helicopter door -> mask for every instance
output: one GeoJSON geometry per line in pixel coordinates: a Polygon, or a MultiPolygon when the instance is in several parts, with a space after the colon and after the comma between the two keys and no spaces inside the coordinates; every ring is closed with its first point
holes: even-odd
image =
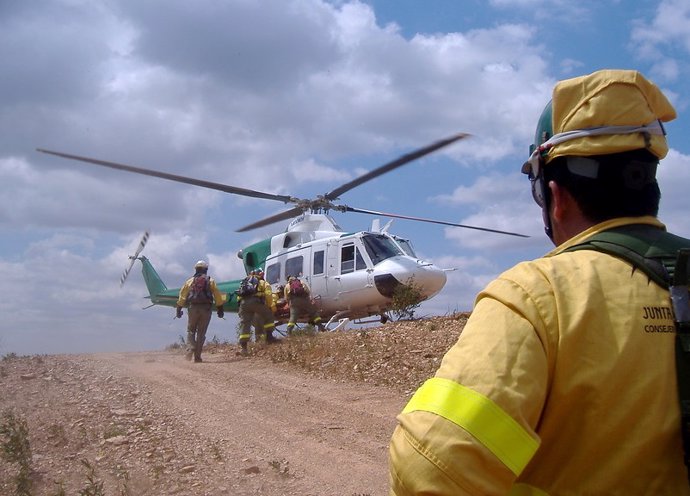
{"type": "Polygon", "coordinates": [[[361,290],[368,287],[373,287],[372,273],[367,264],[365,257],[363,256],[364,250],[358,238],[340,239],[338,244],[330,245],[328,254],[329,266],[329,292],[336,293],[335,299],[340,301],[341,306],[344,302],[349,306],[356,303],[352,300],[357,295],[364,295],[361,290]]]}
{"type": "Polygon", "coordinates": [[[328,300],[326,270],[326,244],[319,244],[303,248],[280,256],[284,259],[285,279],[290,275],[294,275],[301,278],[309,284],[312,296],[317,306],[321,307],[324,302],[328,300]]]}
{"type": "Polygon", "coordinates": [[[311,278],[310,282],[312,294],[319,299],[325,298],[327,295],[326,259],[326,245],[313,247],[310,251],[311,273],[311,278]]]}
{"type": "Polygon", "coordinates": [[[331,302],[337,301],[339,289],[339,282],[336,278],[340,275],[339,262],[339,244],[337,240],[327,242],[326,251],[326,262],[324,282],[325,289],[324,294],[328,295],[328,301],[331,302]]]}

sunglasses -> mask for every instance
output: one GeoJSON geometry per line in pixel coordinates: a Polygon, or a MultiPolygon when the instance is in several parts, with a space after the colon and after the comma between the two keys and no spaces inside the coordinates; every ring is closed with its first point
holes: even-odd
{"type": "Polygon", "coordinates": [[[528,159],[523,165],[521,171],[528,176],[531,184],[532,197],[540,208],[544,208],[546,204],[545,189],[543,173],[543,170],[545,163],[542,153],[547,150],[543,146],[533,147],[533,149],[528,159]]]}

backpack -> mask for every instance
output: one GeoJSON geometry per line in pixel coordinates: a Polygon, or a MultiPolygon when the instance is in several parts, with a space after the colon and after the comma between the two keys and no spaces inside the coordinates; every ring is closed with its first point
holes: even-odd
{"type": "Polygon", "coordinates": [[[676,331],[675,347],[677,384],[681,415],[681,431],[685,463],[690,483],[690,294],[689,289],[690,273],[690,241],[650,225],[627,225],[605,231],[594,235],[580,244],[567,248],[564,252],[588,249],[605,253],[627,261],[647,274],[650,279],[670,292],[670,300],[676,331]]]}
{"type": "Polygon", "coordinates": [[[211,303],[213,300],[209,285],[209,276],[205,274],[195,275],[186,301],[189,303],[211,303]]]}
{"type": "Polygon", "coordinates": [[[239,296],[243,297],[256,295],[258,291],[259,281],[255,276],[248,276],[241,282],[237,292],[239,296]]]}
{"type": "Polygon", "coordinates": [[[299,279],[295,278],[289,282],[290,296],[307,296],[307,291],[303,284],[299,279]]]}

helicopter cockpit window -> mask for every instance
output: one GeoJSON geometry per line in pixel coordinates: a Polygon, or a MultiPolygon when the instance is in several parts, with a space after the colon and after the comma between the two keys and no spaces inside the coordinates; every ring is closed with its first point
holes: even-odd
{"type": "Polygon", "coordinates": [[[362,236],[362,240],[372,262],[375,265],[386,259],[403,254],[399,247],[389,238],[383,235],[377,234],[366,234],[362,236]]]}
{"type": "Polygon", "coordinates": [[[313,258],[313,275],[319,275],[324,273],[324,264],[325,252],[322,250],[314,253],[313,258]]]}
{"type": "Polygon", "coordinates": [[[406,254],[412,257],[416,258],[417,256],[409,240],[395,236],[392,236],[406,254]]]}
{"type": "Polygon", "coordinates": [[[297,276],[295,277],[303,276],[304,274],[303,266],[304,262],[303,256],[299,256],[293,258],[287,259],[286,263],[285,272],[286,278],[290,276],[297,276]]]}
{"type": "Polygon", "coordinates": [[[265,280],[270,284],[274,284],[280,282],[280,264],[278,263],[267,265],[265,273],[265,280]]]}

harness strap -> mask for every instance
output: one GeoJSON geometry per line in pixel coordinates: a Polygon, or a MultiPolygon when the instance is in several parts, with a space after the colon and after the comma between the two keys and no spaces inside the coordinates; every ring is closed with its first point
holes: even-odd
{"type": "Polygon", "coordinates": [[[675,271],[670,288],[671,298],[676,328],[675,350],[678,380],[677,384],[681,411],[681,431],[683,442],[685,464],[690,470],[690,299],[688,289],[688,259],[690,255],[690,249],[682,249],[678,251],[675,271]]]}

